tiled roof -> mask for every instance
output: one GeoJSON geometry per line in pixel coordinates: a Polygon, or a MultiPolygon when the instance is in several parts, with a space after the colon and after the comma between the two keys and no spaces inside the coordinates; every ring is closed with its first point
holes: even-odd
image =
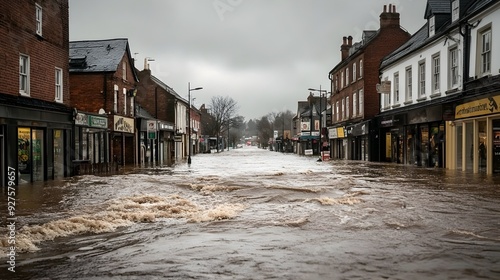
{"type": "Polygon", "coordinates": [[[77,41],[69,42],[70,72],[116,72],[123,57],[128,51],[128,39],[111,39],[109,40],[77,41]]]}
{"type": "Polygon", "coordinates": [[[178,95],[174,89],[167,85],[155,76],[151,75],[151,80],[160,86],[170,94],[176,97],[176,98],[185,102],[188,103],[188,102],[189,101],[179,95],[179,93],[178,95]]]}
{"type": "Polygon", "coordinates": [[[450,0],[428,0],[425,13],[424,18],[427,19],[432,15],[439,14],[450,14],[451,12],[451,4],[450,0]]]}
{"type": "Polygon", "coordinates": [[[387,66],[398,60],[408,54],[424,45],[428,36],[428,28],[426,23],[405,43],[397,49],[383,59],[381,62],[380,68],[382,69],[387,66]]]}
{"type": "Polygon", "coordinates": [[[487,5],[492,4],[498,1],[499,0],[477,0],[468,8],[467,13],[468,14],[474,14],[487,6],[487,5]]]}

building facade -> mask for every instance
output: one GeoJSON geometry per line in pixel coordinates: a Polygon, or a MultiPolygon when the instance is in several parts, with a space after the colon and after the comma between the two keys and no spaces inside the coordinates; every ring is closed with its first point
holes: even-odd
{"type": "Polygon", "coordinates": [[[331,84],[331,95],[330,104],[332,109],[331,120],[332,125],[327,129],[330,140],[331,158],[340,159],[367,160],[378,161],[379,140],[375,132],[378,126],[372,120],[379,112],[380,99],[376,89],[378,80],[380,60],[408,40],[411,36],[400,25],[400,16],[394,5],[384,6],[383,11],[380,15],[380,29],[376,31],[363,31],[362,41],[352,44],[352,36],[344,37],[341,47],[341,62],[334,67],[329,73],[329,77],[331,84]]]}
{"type": "Polygon", "coordinates": [[[74,41],[69,43],[69,60],[71,103],[76,115],[89,118],[87,123],[75,120],[74,139],[74,159],[76,164],[90,164],[93,172],[97,166],[110,166],[116,164],[121,165],[134,164],[138,162],[136,150],[135,97],[137,92],[136,87],[138,80],[130,53],[128,39],[117,39],[82,41],[74,41]]]}
{"type": "Polygon", "coordinates": [[[73,113],[69,106],[70,102],[68,71],[68,44],[69,40],[68,17],[68,0],[29,1],[25,0],[15,1],[1,0],[2,23],[0,27],[0,50],[1,56],[0,79],[2,86],[0,93],[0,185],[6,186],[8,181],[17,184],[42,181],[69,176],[71,171],[71,137],[73,113]]]}

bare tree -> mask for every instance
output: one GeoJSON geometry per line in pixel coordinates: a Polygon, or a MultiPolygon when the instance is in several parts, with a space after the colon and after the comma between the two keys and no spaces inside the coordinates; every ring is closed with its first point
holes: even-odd
{"type": "Polygon", "coordinates": [[[219,152],[219,139],[223,132],[228,130],[231,125],[231,119],[235,116],[238,109],[237,103],[230,97],[214,96],[211,100],[211,114],[213,118],[212,128],[214,133],[217,137],[217,152],[219,152]]]}

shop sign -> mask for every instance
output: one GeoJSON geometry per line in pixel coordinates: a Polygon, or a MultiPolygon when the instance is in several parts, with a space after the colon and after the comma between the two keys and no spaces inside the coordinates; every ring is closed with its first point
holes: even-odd
{"type": "Polygon", "coordinates": [[[344,138],[345,136],[344,129],[343,127],[339,127],[338,126],[337,131],[338,138],[344,138]]]}
{"type": "Polygon", "coordinates": [[[455,118],[458,119],[486,115],[490,114],[499,113],[500,95],[499,96],[495,96],[481,99],[466,103],[456,106],[455,113],[455,118]]]}
{"type": "Polygon", "coordinates": [[[330,128],[329,131],[329,135],[330,137],[328,138],[333,139],[338,138],[337,132],[337,128],[330,128]]]}
{"type": "Polygon", "coordinates": [[[174,131],[174,125],[165,123],[161,123],[161,121],[159,124],[160,130],[165,130],[174,131]]]}
{"type": "Polygon", "coordinates": [[[85,114],[81,113],[77,113],[75,117],[75,125],[88,126],[88,116],[85,114]]]}
{"type": "Polygon", "coordinates": [[[130,133],[134,133],[134,119],[115,115],[114,118],[114,123],[113,128],[114,126],[114,131],[121,132],[130,133]]]}
{"type": "Polygon", "coordinates": [[[301,122],[301,131],[310,131],[310,122],[301,122]]]}
{"type": "Polygon", "coordinates": [[[89,123],[91,127],[104,128],[108,128],[108,122],[107,118],[103,117],[93,116],[88,116],[89,123]]]}

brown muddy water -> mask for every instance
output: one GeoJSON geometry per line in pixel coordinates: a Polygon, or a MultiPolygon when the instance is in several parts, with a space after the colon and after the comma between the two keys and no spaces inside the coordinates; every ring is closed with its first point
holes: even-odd
{"type": "Polygon", "coordinates": [[[182,164],[169,168],[133,168],[113,176],[83,176],[37,185],[22,185],[17,189],[15,242],[16,247],[15,272],[8,271],[8,251],[7,191],[2,192],[1,250],[0,279],[500,279],[500,178],[436,169],[429,169],[387,164],[347,161],[316,162],[316,158],[277,153],[250,147],[222,153],[195,155],[190,166],[182,164]]]}

